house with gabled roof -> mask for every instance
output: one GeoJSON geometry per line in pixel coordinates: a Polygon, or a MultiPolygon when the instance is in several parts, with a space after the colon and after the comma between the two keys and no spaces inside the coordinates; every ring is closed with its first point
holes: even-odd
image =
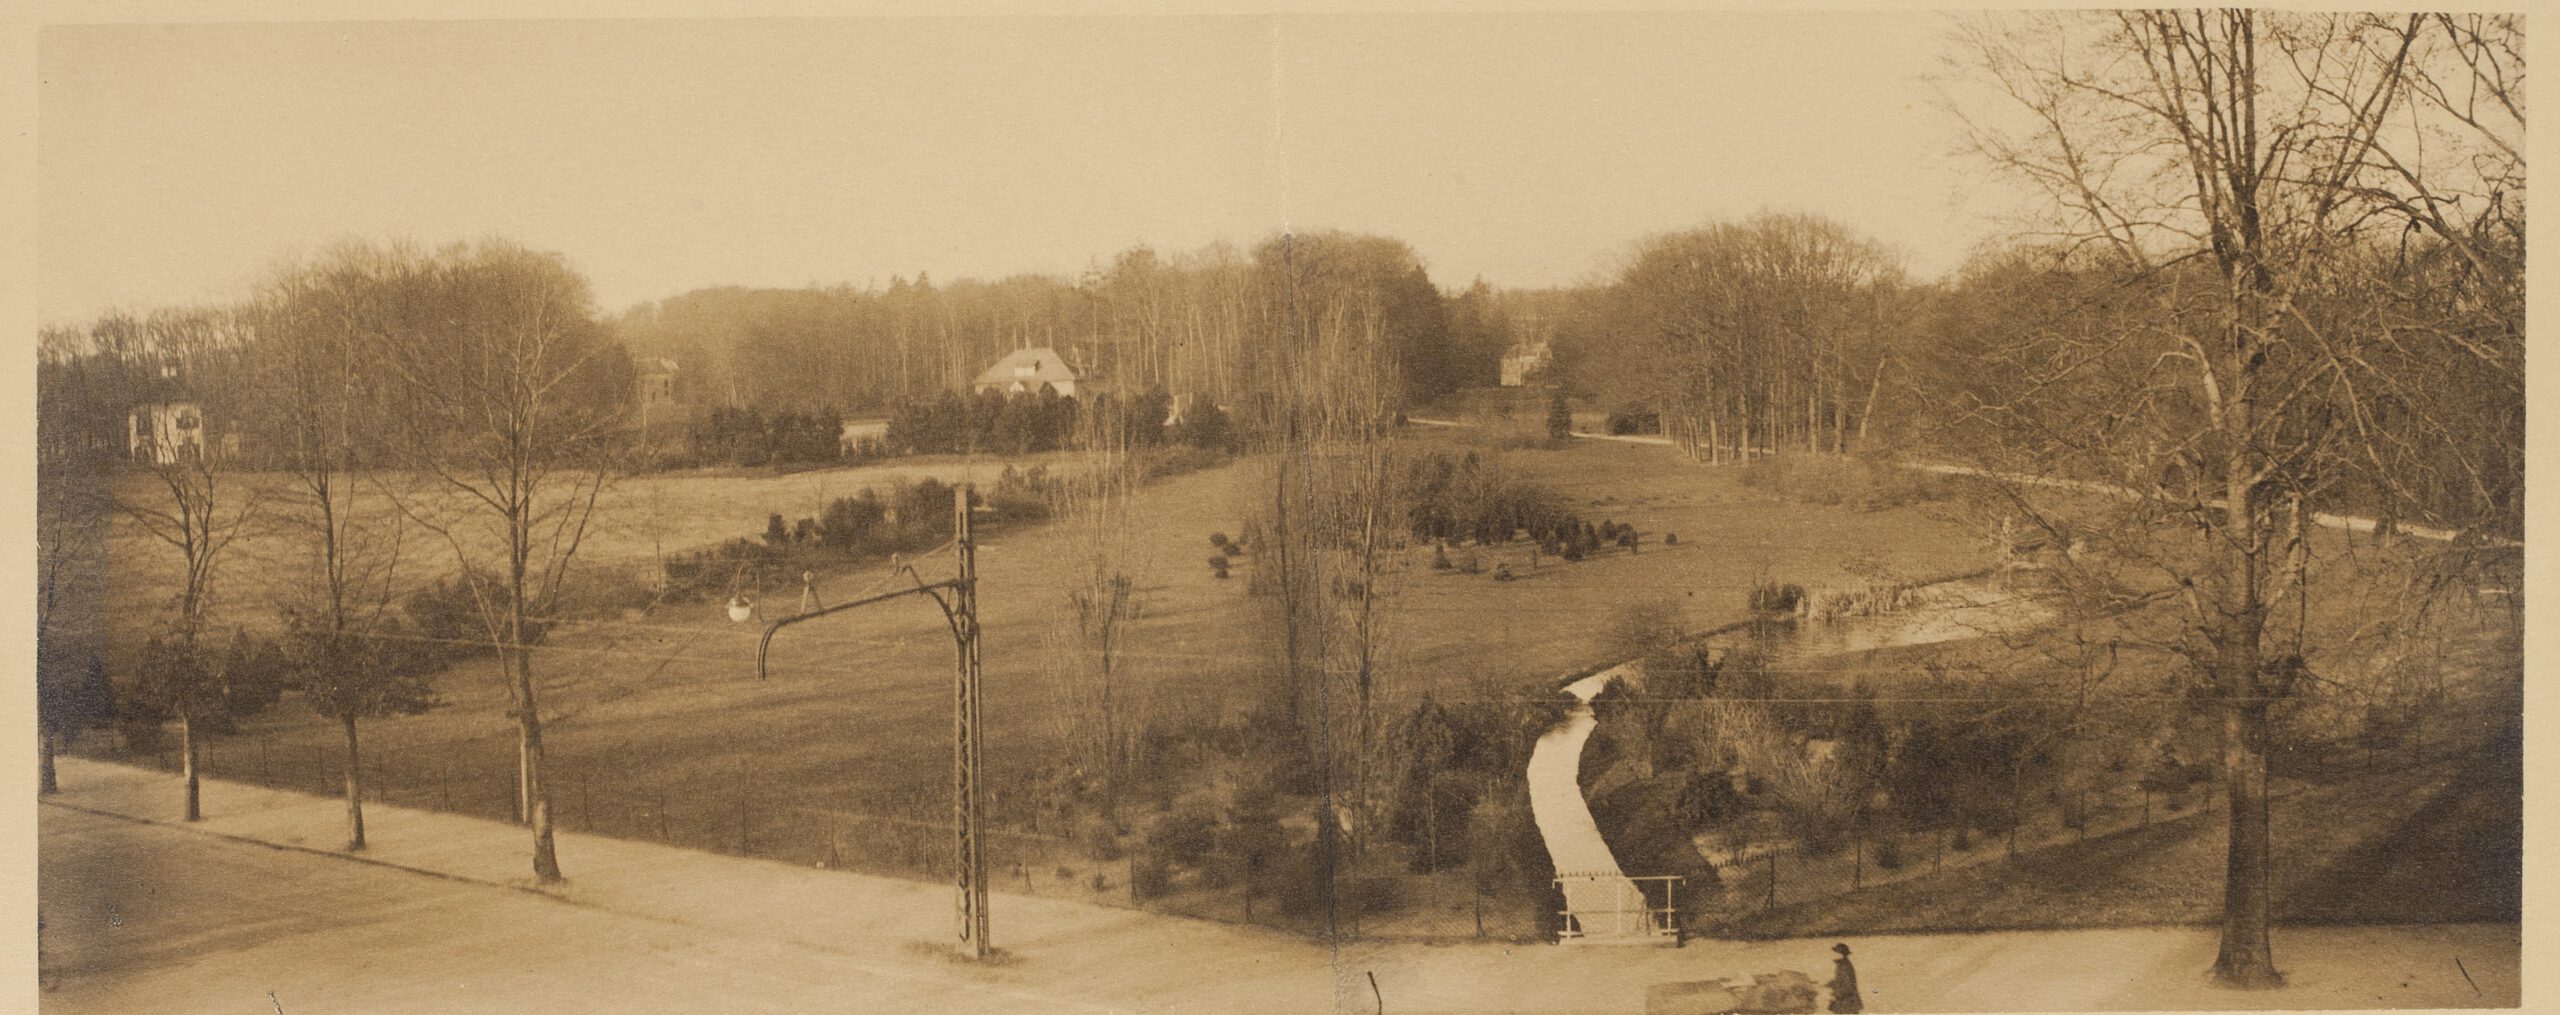
{"type": "Polygon", "coordinates": [[[1036,393],[1045,385],[1065,397],[1077,397],[1080,386],[1091,387],[1092,381],[1085,371],[1079,370],[1053,348],[1042,346],[1015,350],[981,373],[972,384],[972,390],[977,393],[993,391],[1007,395],[1036,393]]]}

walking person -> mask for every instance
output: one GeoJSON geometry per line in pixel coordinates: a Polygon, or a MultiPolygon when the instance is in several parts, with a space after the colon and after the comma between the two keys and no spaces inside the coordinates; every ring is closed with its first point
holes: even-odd
{"type": "Polygon", "coordinates": [[[1832,995],[1828,1010],[1837,1015],[1852,1015],[1863,1011],[1863,1003],[1859,993],[1855,969],[1849,957],[1851,950],[1846,943],[1835,944],[1833,951],[1839,956],[1835,960],[1835,972],[1828,984],[1832,995]]]}

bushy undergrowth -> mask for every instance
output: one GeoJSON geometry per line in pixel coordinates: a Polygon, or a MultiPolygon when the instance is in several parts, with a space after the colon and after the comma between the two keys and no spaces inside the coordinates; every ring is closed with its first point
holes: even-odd
{"type": "Polygon", "coordinates": [[[1899,466],[1881,457],[1802,453],[1782,453],[1740,465],[1739,477],[1744,484],[1793,501],[1845,507],[1858,511],[1874,511],[1945,499],[1952,492],[1949,480],[1942,476],[1899,466]]]}
{"type": "Polygon", "coordinates": [[[1516,477],[1504,468],[1499,458],[1470,451],[1458,456],[1435,452],[1418,456],[1405,464],[1399,499],[1407,506],[1407,525],[1412,536],[1427,541],[1470,539],[1485,544],[1508,542],[1523,535],[1568,556],[1596,551],[1603,541],[1597,528],[1571,511],[1564,497],[1550,488],[1516,477]]]}
{"type": "MultiPolygon", "coordinates": [[[[669,556],[663,565],[667,601],[694,601],[752,591],[755,575],[767,574],[791,575],[805,568],[929,549],[950,538],[954,498],[949,485],[931,478],[893,487],[884,495],[875,488],[832,501],[818,517],[791,524],[778,514],[771,517],[761,538],[735,538],[712,548],[669,556]]],[[[1037,469],[1025,473],[1010,469],[985,498],[1001,521],[1046,517],[1052,481],[1037,469]]]]}
{"type": "Polygon", "coordinates": [[[1804,594],[1796,608],[1804,618],[1820,622],[1833,622],[1845,619],[1888,615],[1908,610],[1925,609],[1946,601],[1950,594],[1937,586],[1923,583],[1878,581],[1852,587],[1818,588],[1804,594]]]}

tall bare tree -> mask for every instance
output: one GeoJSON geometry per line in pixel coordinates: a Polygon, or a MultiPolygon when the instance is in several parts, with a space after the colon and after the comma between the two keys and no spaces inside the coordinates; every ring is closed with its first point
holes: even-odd
{"type": "Polygon", "coordinates": [[[214,426],[213,413],[234,409],[240,376],[236,370],[248,330],[246,316],[232,307],[163,309],[137,321],[110,317],[92,333],[98,353],[122,360],[123,394],[137,432],[136,460],[150,481],[120,501],[123,515],[142,531],[178,554],[180,575],[161,652],[147,654],[142,694],[173,710],[179,723],[186,821],[201,820],[197,728],[223,700],[224,671],[201,640],[211,625],[218,569],[227,550],[257,517],[263,498],[246,476],[235,474],[225,433],[234,432],[235,421],[214,426]]]}
{"type": "Polygon", "coordinates": [[[60,741],[112,714],[112,694],[86,680],[89,671],[79,660],[99,658],[105,646],[93,642],[92,621],[102,613],[96,597],[104,584],[108,541],[114,514],[109,488],[101,480],[113,462],[97,444],[95,430],[114,421],[96,410],[86,336],[75,328],[54,328],[40,335],[39,354],[36,545],[36,617],[40,792],[50,794],[58,790],[55,756],[60,741]]]}
{"type": "Polygon", "coordinates": [[[504,672],[519,740],[519,812],[534,834],[533,871],[543,881],[560,879],[543,764],[541,696],[534,651],[556,612],[562,589],[593,522],[631,393],[629,362],[593,317],[587,284],[559,258],[500,241],[444,249],[398,266],[398,325],[381,361],[405,392],[401,408],[405,457],[421,484],[395,493],[403,516],[443,539],[458,566],[504,672]]]}
{"type": "Polygon", "coordinates": [[[1280,666],[1274,704],[1300,735],[1324,810],[1318,815],[1317,870],[1325,882],[1329,928],[1336,917],[1330,881],[1348,855],[1341,833],[1347,825],[1365,826],[1374,802],[1367,773],[1375,754],[1376,711],[1386,691],[1393,574],[1403,540],[1391,484],[1395,418],[1405,385],[1400,376],[1403,353],[1429,344],[1399,339],[1399,328],[1432,325],[1427,315],[1399,316],[1397,309],[1419,267],[1409,249],[1394,241],[1340,234],[1278,237],[1254,253],[1264,301],[1258,309],[1263,337],[1254,369],[1268,395],[1247,411],[1272,451],[1267,506],[1256,525],[1256,587],[1269,597],[1280,666]]]}
{"type": "Polygon", "coordinates": [[[1120,414],[1127,411],[1105,400],[1079,414],[1060,505],[1060,529],[1070,534],[1077,558],[1054,606],[1046,656],[1058,707],[1054,714],[1077,767],[1099,784],[1105,818],[1117,829],[1128,776],[1143,742],[1150,706],[1142,683],[1127,679],[1128,643],[1134,626],[1144,613],[1147,598],[1137,579],[1147,568],[1147,553],[1131,526],[1132,495],[1142,479],[1142,467],[1120,414]]]}
{"type": "Polygon", "coordinates": [[[304,703],[342,726],[345,753],[344,778],[350,851],[366,848],[359,719],[421,712],[431,704],[426,654],[400,638],[390,606],[401,553],[401,518],[378,496],[366,496],[365,478],[382,465],[391,447],[377,436],[394,430],[402,393],[370,365],[394,344],[406,295],[400,288],[407,251],[348,245],[278,271],[260,294],[253,388],[261,393],[257,427],[286,479],[279,530],[306,549],[310,576],[282,606],[287,618],[285,649],[304,703]]]}
{"type": "Polygon", "coordinates": [[[2275,986],[2266,779],[2271,710],[2295,691],[2315,648],[2273,623],[2279,606],[2311,594],[2301,566],[2306,518],[2358,478],[2390,494],[2382,508],[2458,514],[2473,532],[2503,529],[2518,518],[2494,477],[2511,466],[2519,477],[2521,447],[2394,408],[2390,362],[2438,363],[2443,356],[2490,364],[2488,385],[2521,354],[2520,304],[2503,310],[2496,299],[2520,280],[2522,104],[2450,99],[2477,84],[2507,96],[2498,74],[2522,83],[2520,27],[2510,21],[2214,10],[2071,14],[1976,21],[1959,32],[1963,60],[2000,99],[1960,109],[1978,150],[1998,167],[2042,189],[2053,211],[2045,234],[2062,272],[2093,273],[2140,297],[2114,316],[2071,312],[2020,330],[1989,371],[2010,381],[1969,407],[1995,441],[1980,450],[2009,468],[2037,458],[2069,479],[2129,485],[2132,514],[2099,530],[2109,552],[2147,564],[2184,603],[2187,623],[2173,644],[2220,710],[2230,817],[2218,979],[2239,986],[2275,986]],[[2464,445],[2477,458],[2471,499],[2415,496],[2391,432],[2424,446],[2464,445]],[[2419,319],[2377,283],[2427,262],[2479,298],[2461,314],[2419,319]]]}

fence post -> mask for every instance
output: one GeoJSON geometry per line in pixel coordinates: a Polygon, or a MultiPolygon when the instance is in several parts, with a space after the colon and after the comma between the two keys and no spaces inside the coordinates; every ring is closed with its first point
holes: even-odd
{"type": "Polygon", "coordinates": [[[1767,892],[1764,902],[1764,911],[1775,906],[1778,888],[1777,857],[1774,849],[1766,855],[1768,874],[1768,885],[1767,892]]]}
{"type": "Polygon", "coordinates": [[[439,792],[443,810],[450,812],[454,809],[451,793],[451,776],[450,763],[439,765],[439,792]]]}
{"type": "Polygon", "coordinates": [[[1863,827],[1858,815],[1853,814],[1852,830],[1853,848],[1853,878],[1852,891],[1858,891],[1863,889],[1863,827]]]}
{"type": "Polygon", "coordinates": [[[745,856],[750,851],[748,786],[746,785],[743,769],[741,769],[737,796],[738,842],[738,853],[745,856]]]}

